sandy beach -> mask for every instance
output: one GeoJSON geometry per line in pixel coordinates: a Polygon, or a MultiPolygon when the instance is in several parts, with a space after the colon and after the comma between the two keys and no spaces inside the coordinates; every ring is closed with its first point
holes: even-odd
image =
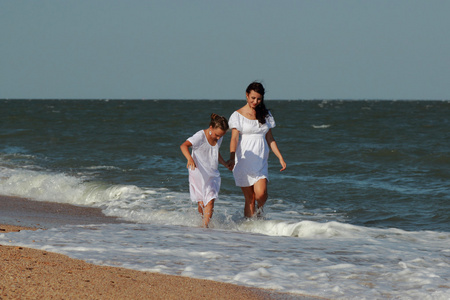
{"type": "MultiPolygon", "coordinates": [[[[269,290],[259,289],[212,281],[155,273],[137,271],[118,267],[98,266],[60,254],[16,246],[0,245],[0,299],[158,299],[320,299],[314,297],[280,293],[269,290]]],[[[19,198],[0,196],[0,234],[23,230],[46,229],[67,224],[83,224],[121,222],[115,218],[105,217],[100,210],[63,204],[33,201],[19,198]]]]}

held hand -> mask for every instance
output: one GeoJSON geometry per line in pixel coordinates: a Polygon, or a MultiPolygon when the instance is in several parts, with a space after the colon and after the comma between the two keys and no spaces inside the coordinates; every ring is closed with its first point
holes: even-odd
{"type": "Polygon", "coordinates": [[[194,159],[189,159],[191,160],[188,160],[187,164],[187,168],[190,170],[195,170],[196,166],[194,161],[192,160],[194,159]]]}
{"type": "Polygon", "coordinates": [[[282,159],[280,159],[280,163],[282,167],[280,170],[280,172],[285,170],[287,166],[284,160],[282,159]]]}
{"type": "Polygon", "coordinates": [[[235,163],[234,158],[233,160],[231,159],[226,162],[226,167],[231,171],[233,170],[235,163]]]}

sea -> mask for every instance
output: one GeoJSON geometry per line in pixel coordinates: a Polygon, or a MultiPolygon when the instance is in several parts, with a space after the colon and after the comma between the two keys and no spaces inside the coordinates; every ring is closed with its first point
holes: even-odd
{"type": "MultiPolygon", "coordinates": [[[[272,152],[269,159],[268,199],[262,218],[246,219],[243,214],[244,199],[240,188],[236,188],[231,171],[220,165],[222,184],[210,228],[204,228],[196,206],[190,202],[186,161],[178,147],[198,130],[208,128],[211,112],[228,117],[245,104],[245,100],[0,100],[0,194],[39,201],[56,202],[101,209],[105,215],[118,217],[124,223],[104,224],[63,225],[42,230],[0,234],[0,244],[21,246],[61,253],[90,263],[211,280],[299,295],[303,294],[331,299],[450,299],[450,101],[364,100],[266,100],[266,106],[271,110],[277,125],[271,131],[288,166],[283,172],[276,156],[272,152]]],[[[220,152],[228,160],[230,132],[225,135],[220,152]]]]}

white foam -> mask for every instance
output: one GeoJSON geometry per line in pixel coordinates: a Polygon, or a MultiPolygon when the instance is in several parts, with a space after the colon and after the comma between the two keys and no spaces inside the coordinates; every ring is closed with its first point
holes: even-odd
{"type": "Polygon", "coordinates": [[[0,171],[0,194],[21,197],[41,201],[46,201],[88,206],[96,206],[116,200],[128,198],[142,194],[139,188],[132,186],[119,185],[113,186],[108,186],[102,183],[85,181],[84,179],[60,173],[53,173],[21,169],[12,169],[2,168],[0,171]]]}
{"type": "Polygon", "coordinates": [[[320,228],[325,227],[339,230],[339,235],[321,234],[309,237],[280,237],[226,230],[211,230],[192,227],[143,224],[119,224],[80,226],[69,226],[42,231],[23,231],[16,233],[0,234],[0,244],[17,245],[57,252],[98,264],[124,267],[139,270],[194,277],[264,288],[269,288],[284,292],[301,293],[336,299],[379,299],[387,297],[398,299],[449,299],[448,279],[450,274],[447,252],[450,239],[450,234],[431,232],[410,232],[387,229],[369,229],[335,222],[320,224],[313,222],[307,226],[320,228]]]}
{"type": "MultiPolygon", "coordinates": [[[[450,260],[448,259],[450,234],[443,232],[409,232],[398,229],[382,229],[357,226],[335,221],[321,222],[316,212],[307,220],[307,214],[285,214],[269,213],[267,219],[244,220],[241,215],[241,197],[225,196],[218,199],[210,229],[200,229],[201,218],[189,199],[189,194],[176,192],[161,188],[157,189],[144,188],[131,185],[113,185],[95,181],[88,177],[77,177],[61,173],[16,169],[0,168],[0,194],[102,208],[105,214],[142,224],[120,224],[81,226],[67,226],[43,231],[0,234],[0,243],[24,246],[62,253],[98,264],[126,267],[139,270],[175,274],[297,293],[303,293],[326,297],[349,299],[373,299],[384,298],[388,295],[393,298],[409,297],[415,299],[449,299],[450,260]]],[[[279,209],[283,210],[283,202],[278,201],[279,209]]]]}
{"type": "Polygon", "coordinates": [[[332,126],[328,124],[325,124],[321,125],[313,125],[311,126],[315,129],[325,129],[330,127],[332,126]]]}

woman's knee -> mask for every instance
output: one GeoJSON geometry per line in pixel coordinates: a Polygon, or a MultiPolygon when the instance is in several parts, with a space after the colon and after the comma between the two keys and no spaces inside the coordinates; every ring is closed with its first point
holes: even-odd
{"type": "Polygon", "coordinates": [[[266,200],[268,196],[267,192],[267,188],[265,186],[261,186],[260,188],[255,189],[255,196],[256,200],[266,200]]]}

